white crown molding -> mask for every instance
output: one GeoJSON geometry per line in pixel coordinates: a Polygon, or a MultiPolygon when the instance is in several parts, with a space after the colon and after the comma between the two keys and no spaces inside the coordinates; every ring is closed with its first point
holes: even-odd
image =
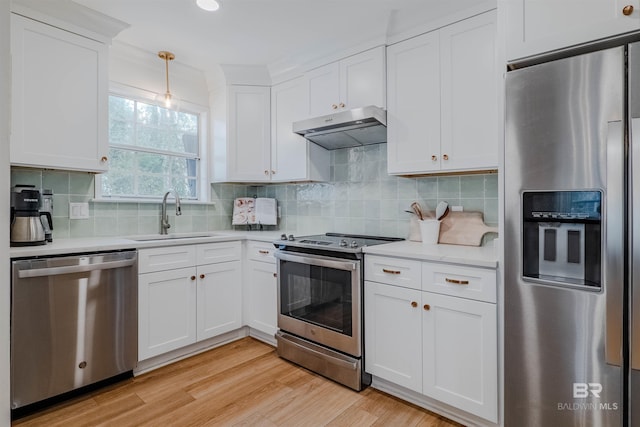
{"type": "Polygon", "coordinates": [[[93,39],[108,44],[119,33],[131,25],[69,0],[11,0],[11,12],[93,39]]]}

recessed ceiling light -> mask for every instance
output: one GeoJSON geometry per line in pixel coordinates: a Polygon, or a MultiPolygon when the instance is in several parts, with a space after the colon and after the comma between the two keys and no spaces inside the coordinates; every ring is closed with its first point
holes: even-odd
{"type": "Polygon", "coordinates": [[[196,4],[202,9],[208,11],[215,11],[219,9],[220,8],[220,4],[218,1],[214,0],[196,0],[196,4]]]}

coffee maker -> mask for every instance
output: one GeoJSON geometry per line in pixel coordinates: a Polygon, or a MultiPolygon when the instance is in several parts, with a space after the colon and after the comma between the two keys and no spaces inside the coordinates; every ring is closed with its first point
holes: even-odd
{"type": "Polygon", "coordinates": [[[41,195],[40,216],[45,234],[45,240],[48,242],[52,242],[52,235],[53,225],[52,221],[53,209],[53,194],[52,190],[48,189],[41,189],[41,195]]]}
{"type": "MultiPolygon", "coordinates": [[[[36,189],[34,185],[17,185],[12,188],[11,197],[11,209],[10,246],[33,246],[46,244],[45,232],[40,214],[41,196],[40,191],[36,189]]],[[[47,212],[44,214],[51,221],[51,214],[47,212]]]]}

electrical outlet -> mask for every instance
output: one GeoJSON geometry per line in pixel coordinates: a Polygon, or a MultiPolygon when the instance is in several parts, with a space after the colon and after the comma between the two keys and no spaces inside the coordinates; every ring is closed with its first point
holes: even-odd
{"type": "Polygon", "coordinates": [[[69,205],[69,219],[89,219],[89,204],[86,202],[75,203],[71,202],[69,205]]]}
{"type": "Polygon", "coordinates": [[[463,210],[463,206],[451,206],[451,211],[456,212],[462,212],[463,210]]]}

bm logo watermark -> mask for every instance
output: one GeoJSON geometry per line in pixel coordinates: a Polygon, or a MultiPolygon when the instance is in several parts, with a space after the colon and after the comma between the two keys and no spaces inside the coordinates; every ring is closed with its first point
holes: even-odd
{"type": "MultiPolygon", "coordinates": [[[[619,404],[616,402],[559,402],[556,407],[560,411],[574,411],[597,410],[611,410],[615,411],[619,409],[619,404]]],[[[573,397],[575,399],[582,399],[593,398],[600,399],[603,388],[602,383],[573,383],[572,387],[573,397]]]]}
{"type": "Polygon", "coordinates": [[[573,383],[573,398],[587,398],[591,396],[596,398],[600,398],[600,394],[603,388],[600,383],[573,383]]]}

